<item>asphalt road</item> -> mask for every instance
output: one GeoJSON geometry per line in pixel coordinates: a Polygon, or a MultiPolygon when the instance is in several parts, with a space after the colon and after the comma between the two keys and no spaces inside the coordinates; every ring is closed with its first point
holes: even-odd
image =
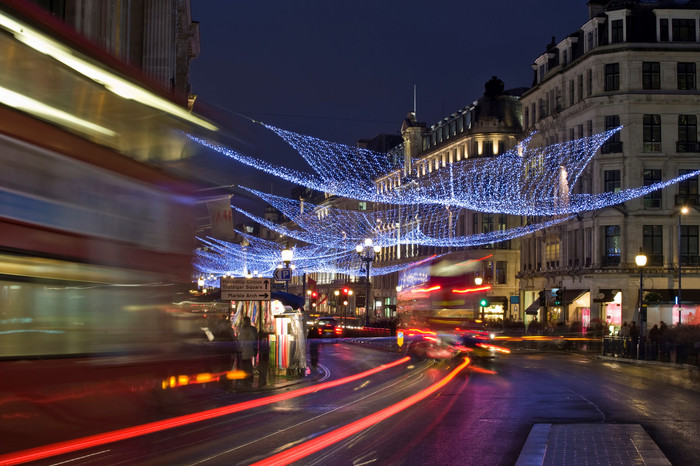
{"type": "MultiPolygon", "coordinates": [[[[165,465],[222,464],[254,464],[278,453],[284,458],[295,448],[306,448],[310,453],[297,460],[297,464],[513,465],[534,423],[640,423],[674,465],[693,464],[700,455],[700,446],[696,440],[700,431],[700,384],[696,371],[666,366],[640,366],[599,359],[592,354],[549,352],[518,352],[495,360],[475,361],[442,388],[384,420],[373,420],[357,434],[343,434],[345,426],[398,404],[444,378],[452,366],[430,360],[415,359],[347,383],[265,405],[43,460],[36,464],[161,464],[165,465]]],[[[160,419],[198,411],[227,407],[275,394],[287,394],[307,386],[315,387],[399,359],[398,355],[345,343],[323,345],[320,360],[322,369],[313,380],[272,392],[243,394],[213,391],[189,405],[163,409],[160,419]]]]}

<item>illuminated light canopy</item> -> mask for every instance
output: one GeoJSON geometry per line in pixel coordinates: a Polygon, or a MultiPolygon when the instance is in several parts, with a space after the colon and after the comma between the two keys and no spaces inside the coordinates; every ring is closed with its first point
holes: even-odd
{"type": "MultiPolygon", "coordinates": [[[[401,244],[413,244],[429,246],[450,247],[463,247],[484,245],[508,240],[527,235],[545,228],[551,227],[574,218],[574,216],[558,218],[548,221],[515,228],[465,236],[443,237],[428,236],[416,227],[398,235],[395,229],[377,230],[373,231],[374,235],[374,242],[382,247],[391,247],[401,244]]],[[[315,228],[294,230],[267,220],[234,206],[233,209],[260,224],[282,235],[288,236],[308,244],[324,245],[342,248],[349,247],[355,240],[362,241],[362,239],[345,235],[339,236],[325,236],[322,224],[315,228]]],[[[347,230],[351,229],[352,225],[346,225],[347,230]]]]}
{"type": "Polygon", "coordinates": [[[391,167],[388,156],[347,146],[293,133],[266,125],[298,151],[316,173],[312,175],[282,167],[277,167],[192,136],[190,138],[241,162],[306,187],[344,197],[387,204],[402,205],[426,204],[459,207],[475,211],[522,215],[569,215],[623,202],[697,174],[690,174],[645,187],[595,195],[571,193],[582,172],[603,143],[621,127],[587,137],[541,148],[532,148],[524,141],[512,150],[496,156],[469,158],[448,164],[447,169],[437,169],[424,174],[421,159],[412,160],[411,174],[407,180],[397,179],[394,189],[380,189],[375,180],[377,176],[399,168],[391,167]]]}
{"type": "MultiPolygon", "coordinates": [[[[294,226],[279,225],[234,206],[235,210],[271,230],[308,245],[306,254],[302,248],[295,248],[295,262],[299,271],[337,273],[357,276],[361,267],[352,248],[366,238],[379,249],[407,244],[448,248],[478,246],[509,240],[569,221],[575,213],[598,209],[624,202],[700,174],[700,170],[648,186],[623,190],[615,193],[572,194],[572,188],[600,146],[620,128],[572,141],[540,148],[529,148],[529,137],[512,150],[496,156],[471,158],[444,165],[441,169],[425,170],[425,160],[412,160],[411,177],[392,180],[388,187],[376,181],[377,177],[401,172],[386,155],[326,141],[264,125],[295,148],[316,174],[311,174],[270,164],[194,137],[189,137],[240,162],[309,188],[348,198],[375,202],[375,211],[352,211],[285,198],[243,187],[280,211],[294,226]],[[466,236],[456,236],[456,225],[461,209],[517,215],[557,217],[547,221],[504,230],[466,236]]],[[[197,252],[197,271],[209,273],[256,269],[267,275],[279,264],[281,246],[276,243],[264,244],[259,242],[247,251],[237,251],[235,246],[219,247],[212,252],[197,252]]],[[[371,274],[377,276],[411,267],[415,263],[406,263],[373,268],[371,274]]],[[[250,236],[251,245],[257,240],[250,236]]]]}
{"type": "MultiPolygon", "coordinates": [[[[282,167],[278,167],[192,136],[190,138],[240,162],[300,185],[339,196],[385,204],[408,205],[426,204],[459,207],[475,211],[521,215],[569,215],[620,203],[685,179],[681,177],[644,187],[594,195],[572,194],[573,188],[585,168],[602,144],[622,127],[575,140],[539,148],[531,148],[527,139],[511,150],[495,156],[470,158],[452,162],[446,168],[424,172],[422,159],[412,160],[411,175],[405,180],[399,177],[395,189],[381,190],[375,181],[377,177],[398,169],[386,155],[294,133],[268,125],[264,125],[291,145],[317,173],[312,175],[282,167]]],[[[683,176],[698,176],[694,173],[683,176]]]]}

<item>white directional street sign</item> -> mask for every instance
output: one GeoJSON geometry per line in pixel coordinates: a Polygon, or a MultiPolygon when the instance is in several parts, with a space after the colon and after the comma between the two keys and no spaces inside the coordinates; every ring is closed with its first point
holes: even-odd
{"type": "Polygon", "coordinates": [[[241,300],[270,301],[271,280],[268,278],[230,278],[222,277],[220,280],[221,300],[233,300],[237,301],[241,300]]]}
{"type": "Polygon", "coordinates": [[[282,281],[290,281],[292,277],[292,269],[290,268],[278,268],[280,269],[275,269],[274,276],[275,280],[282,281]]]}

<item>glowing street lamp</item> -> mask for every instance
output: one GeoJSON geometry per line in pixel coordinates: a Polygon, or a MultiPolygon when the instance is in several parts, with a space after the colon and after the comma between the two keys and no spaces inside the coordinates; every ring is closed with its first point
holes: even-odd
{"type": "Polygon", "coordinates": [[[363,244],[358,244],[355,249],[364,265],[366,273],[366,279],[365,318],[365,326],[369,326],[369,318],[371,310],[370,293],[370,270],[371,264],[375,259],[376,255],[381,251],[381,246],[375,245],[373,247],[373,242],[371,238],[366,238],[363,244]]]}
{"type": "Polygon", "coordinates": [[[643,251],[641,247],[638,254],[635,258],[635,262],[639,269],[640,273],[639,300],[639,316],[638,314],[640,338],[637,345],[637,357],[639,358],[640,354],[640,350],[644,336],[644,329],[643,325],[645,321],[643,317],[643,269],[647,262],[647,257],[643,251]]]}
{"type": "MultiPolygon", "coordinates": [[[[285,248],[285,249],[281,251],[281,258],[285,268],[290,268],[290,264],[293,258],[293,250],[289,249],[290,248],[285,248]]],[[[289,281],[285,281],[285,291],[289,293],[289,281]]],[[[292,267],[293,270],[296,267],[292,267]]]]}
{"type": "Polygon", "coordinates": [[[682,274],[682,258],[681,254],[682,234],[681,232],[682,228],[682,216],[688,213],[689,211],[688,207],[684,206],[680,209],[680,213],[678,217],[678,303],[677,301],[678,309],[678,323],[680,326],[682,319],[682,299],[681,294],[682,288],[681,284],[682,274]]]}
{"type": "Polygon", "coordinates": [[[282,262],[283,262],[285,267],[289,268],[289,265],[293,259],[293,252],[291,249],[285,248],[287,249],[282,250],[281,255],[282,262]]]}

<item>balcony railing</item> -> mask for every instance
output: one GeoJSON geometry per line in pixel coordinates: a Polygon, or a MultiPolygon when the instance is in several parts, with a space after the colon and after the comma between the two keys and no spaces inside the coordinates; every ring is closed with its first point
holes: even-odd
{"type": "Polygon", "coordinates": [[[621,258],[620,255],[610,255],[608,256],[604,256],[603,259],[603,264],[601,264],[605,267],[615,267],[619,266],[621,262],[621,258]]]}
{"type": "Polygon", "coordinates": [[[684,266],[698,266],[700,263],[700,256],[696,255],[691,255],[681,254],[680,261],[681,259],[681,264],[684,266]]]}

